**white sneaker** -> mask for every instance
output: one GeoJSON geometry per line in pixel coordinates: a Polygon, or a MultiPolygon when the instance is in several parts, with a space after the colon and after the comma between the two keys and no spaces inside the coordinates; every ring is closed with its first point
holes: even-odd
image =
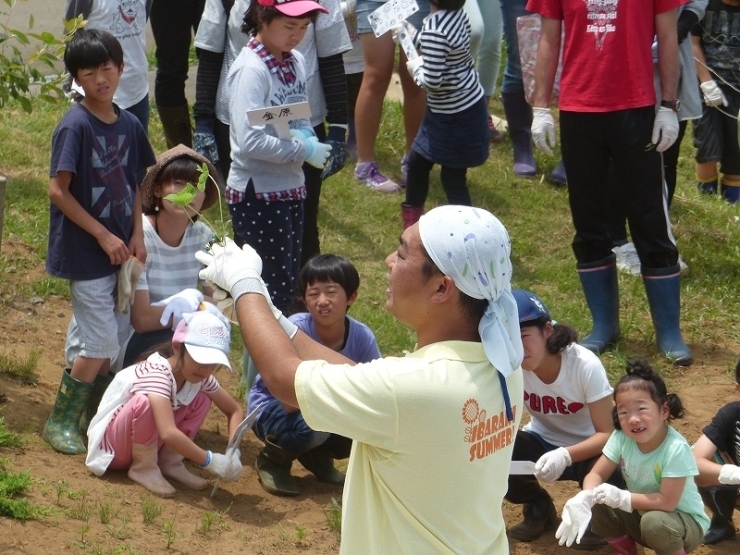
{"type": "Polygon", "coordinates": [[[636,276],[641,275],[641,263],[633,243],[629,242],[621,246],[617,246],[612,249],[616,256],[616,261],[617,269],[623,272],[636,276]]]}
{"type": "Polygon", "coordinates": [[[688,265],[685,263],[680,254],[679,253],[678,259],[678,263],[680,267],[680,272],[682,275],[688,273],[689,269],[688,265]]]}

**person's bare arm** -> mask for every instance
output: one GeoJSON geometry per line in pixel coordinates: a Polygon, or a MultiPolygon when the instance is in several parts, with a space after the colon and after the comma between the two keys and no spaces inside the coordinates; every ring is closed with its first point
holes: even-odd
{"type": "Polygon", "coordinates": [[[677,32],[677,8],[655,15],[655,24],[658,48],[658,67],[662,99],[671,101],[677,99],[677,90],[680,70],[679,65],[679,56],[677,32]]]}
{"type": "Polygon", "coordinates": [[[607,396],[595,402],[588,404],[590,416],[596,432],[590,437],[579,443],[567,447],[573,463],[589,459],[600,455],[606,443],[614,429],[611,414],[613,405],[611,397],[607,396]]]}
{"type": "Polygon", "coordinates": [[[533,99],[533,106],[546,108],[550,107],[551,96],[558,64],[561,44],[561,20],[542,17],[541,34],[537,52],[535,71],[535,89],[533,99]]]}

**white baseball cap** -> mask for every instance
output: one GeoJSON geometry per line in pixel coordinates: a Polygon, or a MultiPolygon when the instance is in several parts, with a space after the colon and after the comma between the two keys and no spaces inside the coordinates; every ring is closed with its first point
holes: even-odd
{"type": "Polygon", "coordinates": [[[207,311],[199,311],[191,313],[185,313],[178,325],[173,336],[173,341],[184,344],[188,352],[195,362],[202,364],[217,364],[225,366],[231,370],[231,366],[228,357],[230,350],[230,325],[215,315],[207,311]]]}

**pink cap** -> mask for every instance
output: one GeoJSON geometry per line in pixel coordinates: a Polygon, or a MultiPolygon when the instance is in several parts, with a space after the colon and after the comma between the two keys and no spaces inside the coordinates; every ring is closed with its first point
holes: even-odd
{"type": "Polygon", "coordinates": [[[314,11],[319,11],[325,13],[329,11],[314,0],[257,0],[259,5],[266,7],[273,7],[285,16],[297,18],[302,17],[314,11]]]}
{"type": "Polygon", "coordinates": [[[184,314],[175,331],[172,341],[184,344],[188,352],[195,362],[202,364],[219,364],[231,369],[228,357],[230,350],[230,325],[207,310],[184,314]]]}

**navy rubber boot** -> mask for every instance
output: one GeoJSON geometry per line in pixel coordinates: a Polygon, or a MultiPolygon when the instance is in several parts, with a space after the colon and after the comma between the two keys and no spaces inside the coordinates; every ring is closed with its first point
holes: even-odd
{"type": "Polygon", "coordinates": [[[548,177],[549,181],[557,185],[563,186],[567,185],[567,178],[565,168],[562,159],[558,164],[553,170],[548,177]]]}
{"type": "Polygon", "coordinates": [[[683,341],[680,330],[680,267],[676,265],[672,267],[657,269],[643,269],[643,278],[659,350],[674,364],[680,366],[688,366],[694,361],[690,350],[683,341]]]}
{"type": "Polygon", "coordinates": [[[619,294],[615,256],[612,255],[604,259],[588,264],[579,264],[577,270],[588,306],[592,316],[593,325],[591,333],[580,340],[579,344],[595,353],[600,354],[612,346],[618,341],[620,336],[619,311],[619,294]]]}
{"type": "Polygon", "coordinates": [[[533,154],[533,148],[531,135],[532,115],[532,109],[525,99],[524,91],[510,93],[502,92],[501,97],[506,117],[509,135],[512,142],[514,158],[513,170],[518,177],[535,177],[537,169],[533,154]]]}

